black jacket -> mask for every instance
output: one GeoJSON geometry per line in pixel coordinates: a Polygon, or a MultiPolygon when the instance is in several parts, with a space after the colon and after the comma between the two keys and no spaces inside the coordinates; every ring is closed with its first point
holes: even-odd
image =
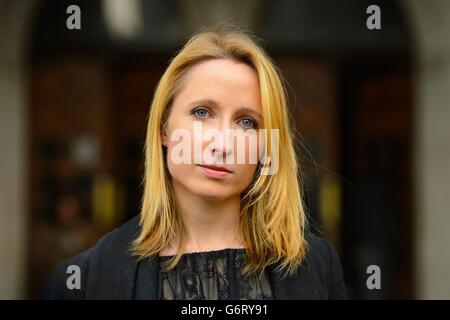
{"type": "MultiPolygon", "coordinates": [[[[136,216],[125,224],[102,237],[95,246],[61,264],[58,269],[54,282],[53,298],[58,299],[133,299],[136,280],[137,260],[129,254],[130,242],[139,234],[139,216],[136,216]],[[66,269],[71,265],[77,265],[80,271],[81,289],[67,289],[66,280],[73,274],[66,269]]],[[[268,272],[272,290],[275,299],[346,299],[346,293],[341,265],[335,250],[330,243],[326,240],[307,233],[306,238],[309,244],[309,250],[302,264],[298,267],[296,276],[280,280],[275,270],[277,264],[270,265],[268,272]]],[[[151,288],[152,298],[156,300],[159,268],[158,259],[151,259],[151,275],[154,280],[151,288]]]]}

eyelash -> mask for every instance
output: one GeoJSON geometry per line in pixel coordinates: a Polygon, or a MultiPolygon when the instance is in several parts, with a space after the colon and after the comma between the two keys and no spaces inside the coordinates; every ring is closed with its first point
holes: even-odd
{"type": "MultiPolygon", "coordinates": [[[[201,110],[206,111],[210,116],[211,112],[206,108],[202,107],[198,107],[191,110],[190,114],[201,120],[205,119],[206,118],[197,116],[197,111],[201,110]]],[[[240,121],[245,120],[250,120],[252,123],[252,127],[246,127],[244,126],[245,129],[256,129],[258,128],[258,124],[257,121],[252,118],[248,117],[243,117],[245,118],[241,118],[240,121]]]]}

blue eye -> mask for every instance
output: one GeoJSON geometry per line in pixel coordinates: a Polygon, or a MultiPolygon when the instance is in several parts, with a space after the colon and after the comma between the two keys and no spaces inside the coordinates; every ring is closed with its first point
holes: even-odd
{"type": "Polygon", "coordinates": [[[206,118],[209,114],[209,113],[206,109],[202,108],[198,108],[194,110],[193,113],[196,117],[202,119],[206,118]]]}
{"type": "Polygon", "coordinates": [[[251,129],[256,127],[256,122],[253,120],[249,118],[244,118],[240,120],[241,125],[245,128],[247,129],[251,129]]]}

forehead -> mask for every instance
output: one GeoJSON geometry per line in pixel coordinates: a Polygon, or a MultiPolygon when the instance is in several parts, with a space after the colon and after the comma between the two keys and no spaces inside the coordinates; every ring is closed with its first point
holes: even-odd
{"type": "Polygon", "coordinates": [[[228,59],[215,59],[202,62],[192,67],[185,75],[182,82],[181,88],[175,100],[183,101],[189,103],[187,100],[209,99],[226,101],[233,105],[233,102],[253,105],[253,107],[260,108],[260,94],[259,81],[257,73],[252,67],[244,63],[228,59]]]}
{"type": "Polygon", "coordinates": [[[186,77],[191,80],[197,76],[211,77],[225,81],[230,81],[239,82],[243,84],[258,84],[258,79],[256,71],[250,66],[242,62],[230,59],[213,59],[201,62],[195,65],[187,72],[186,77]]]}

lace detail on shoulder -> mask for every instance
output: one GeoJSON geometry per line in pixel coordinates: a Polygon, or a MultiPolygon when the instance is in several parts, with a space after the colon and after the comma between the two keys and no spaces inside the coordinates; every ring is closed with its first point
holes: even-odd
{"type": "MultiPolygon", "coordinates": [[[[163,272],[160,267],[160,285],[162,288],[162,295],[159,299],[170,300],[227,300],[225,299],[256,300],[273,299],[271,287],[266,273],[260,281],[254,276],[247,277],[241,272],[246,262],[246,258],[245,249],[228,249],[214,251],[190,253],[184,254],[175,268],[168,272],[163,272]]],[[[169,260],[173,256],[159,256],[160,266],[165,261],[169,260]]]]}

